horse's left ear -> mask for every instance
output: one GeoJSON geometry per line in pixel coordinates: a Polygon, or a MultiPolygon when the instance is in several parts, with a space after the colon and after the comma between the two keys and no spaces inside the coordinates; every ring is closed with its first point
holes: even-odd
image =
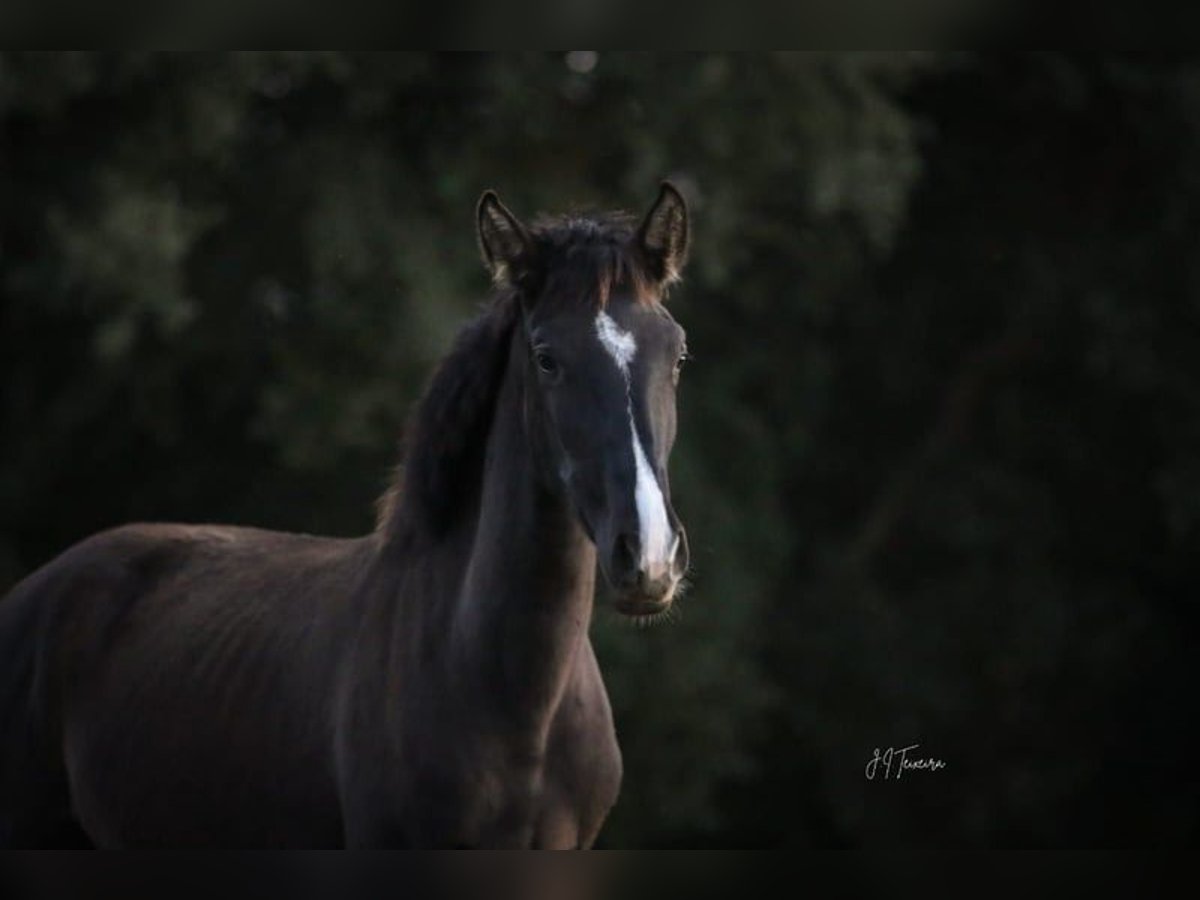
{"type": "Polygon", "coordinates": [[[476,211],[477,235],[483,260],[495,282],[515,282],[522,270],[531,260],[533,244],[527,230],[511,211],[501,202],[494,191],[488,190],[480,198],[476,211]]]}
{"type": "Polygon", "coordinates": [[[687,205],[680,191],[670,181],[663,181],[658,197],[639,228],[638,239],[652,273],[663,285],[679,280],[687,256],[689,241],[689,226],[687,205]]]}

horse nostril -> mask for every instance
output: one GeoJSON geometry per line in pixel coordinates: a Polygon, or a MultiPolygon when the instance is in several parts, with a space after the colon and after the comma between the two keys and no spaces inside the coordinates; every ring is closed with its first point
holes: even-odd
{"type": "Polygon", "coordinates": [[[676,532],[669,556],[672,575],[677,578],[683,577],[689,567],[689,556],[687,543],[682,528],[676,532]]]}
{"type": "Polygon", "coordinates": [[[614,548],[614,572],[627,576],[632,574],[636,571],[640,550],[640,541],[636,534],[624,533],[617,536],[614,548]]]}

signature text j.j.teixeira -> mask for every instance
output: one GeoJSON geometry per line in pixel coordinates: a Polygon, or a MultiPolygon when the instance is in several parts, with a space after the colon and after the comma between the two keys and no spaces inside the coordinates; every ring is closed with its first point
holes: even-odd
{"type": "Polygon", "coordinates": [[[909,754],[919,748],[919,743],[899,748],[889,747],[884,750],[875,747],[872,758],[866,763],[865,773],[867,780],[874,780],[878,776],[883,780],[893,779],[900,780],[906,771],[920,771],[935,772],[945,768],[946,764],[943,760],[930,757],[920,758],[909,754]]]}

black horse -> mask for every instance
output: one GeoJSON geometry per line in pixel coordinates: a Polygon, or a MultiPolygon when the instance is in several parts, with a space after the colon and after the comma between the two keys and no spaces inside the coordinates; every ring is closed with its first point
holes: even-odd
{"type": "Polygon", "coordinates": [[[589,847],[618,795],[621,761],[607,696],[588,635],[598,561],[622,614],[647,619],[667,611],[688,564],[687,541],[670,502],[667,461],[676,433],[675,390],[685,352],[683,332],[662,305],[666,289],[679,275],[688,245],[688,213],[679,191],[667,183],[641,224],[617,215],[548,219],[527,228],[489,191],[477,207],[478,239],[497,287],[484,312],[465,328],[432,378],[408,430],[406,459],[372,534],[359,539],[332,539],[235,527],[139,524],[104,532],[76,545],[23,581],[0,604],[0,838],[14,845],[183,846],[589,847]]]}

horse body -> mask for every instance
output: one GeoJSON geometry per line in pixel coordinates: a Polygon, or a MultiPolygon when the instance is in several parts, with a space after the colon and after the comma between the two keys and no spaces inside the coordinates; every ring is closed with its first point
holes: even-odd
{"type": "MultiPolygon", "coordinates": [[[[359,539],[333,539],[222,526],[132,525],[88,538],[25,579],[0,604],[0,839],[15,845],[181,846],[590,847],[618,793],[622,765],[607,696],[588,634],[598,564],[636,614],[668,605],[687,559],[682,530],[664,498],[655,514],[660,557],[649,561],[637,529],[646,516],[647,481],[666,498],[665,459],[674,435],[673,407],[635,402],[632,348],[620,367],[597,368],[564,406],[565,377],[545,371],[546,342],[587,339],[589,316],[551,314],[553,296],[531,314],[528,299],[516,288],[502,293],[463,334],[432,380],[416,416],[401,488],[384,506],[376,532],[359,539]],[[569,421],[582,396],[591,418],[569,421]]],[[[603,296],[599,303],[631,329],[619,334],[633,347],[635,331],[680,356],[676,326],[653,303],[603,296]]],[[[531,246],[485,233],[480,206],[485,258],[510,273],[530,264],[531,246]]],[[[665,377],[643,350],[646,396],[667,397],[665,377]]],[[[605,366],[601,345],[576,351],[605,366]]]]}
{"type": "MultiPolygon", "coordinates": [[[[72,819],[100,846],[527,846],[572,847],[591,843],[617,793],[621,768],[608,703],[586,630],[591,614],[595,550],[561,510],[544,510],[527,526],[544,540],[535,546],[522,531],[521,483],[485,478],[484,507],[505,516],[504,538],[460,554],[482,523],[450,536],[425,559],[376,535],[356,540],[336,540],[240,528],[157,525],[125,526],[84,541],[19,585],[1,608],[0,631],[39,635],[39,653],[26,659],[27,720],[7,722],[6,734],[27,736],[25,747],[8,747],[41,769],[32,782],[7,786],[8,796],[24,792],[16,840],[54,837],[72,819]]],[[[499,416],[496,437],[502,440],[520,417],[499,416]]],[[[30,767],[9,768],[29,780],[30,767]]]]}
{"type": "Polygon", "coordinates": [[[335,541],[243,529],[152,525],[122,527],[81,543],[17,588],[11,602],[34,604],[41,649],[29,682],[28,722],[23,729],[41,767],[40,797],[30,797],[16,824],[32,839],[68,816],[77,819],[91,839],[102,846],[281,845],[321,846],[341,839],[330,753],[332,682],[351,622],[341,599],[370,546],[365,541],[335,541]]]}

